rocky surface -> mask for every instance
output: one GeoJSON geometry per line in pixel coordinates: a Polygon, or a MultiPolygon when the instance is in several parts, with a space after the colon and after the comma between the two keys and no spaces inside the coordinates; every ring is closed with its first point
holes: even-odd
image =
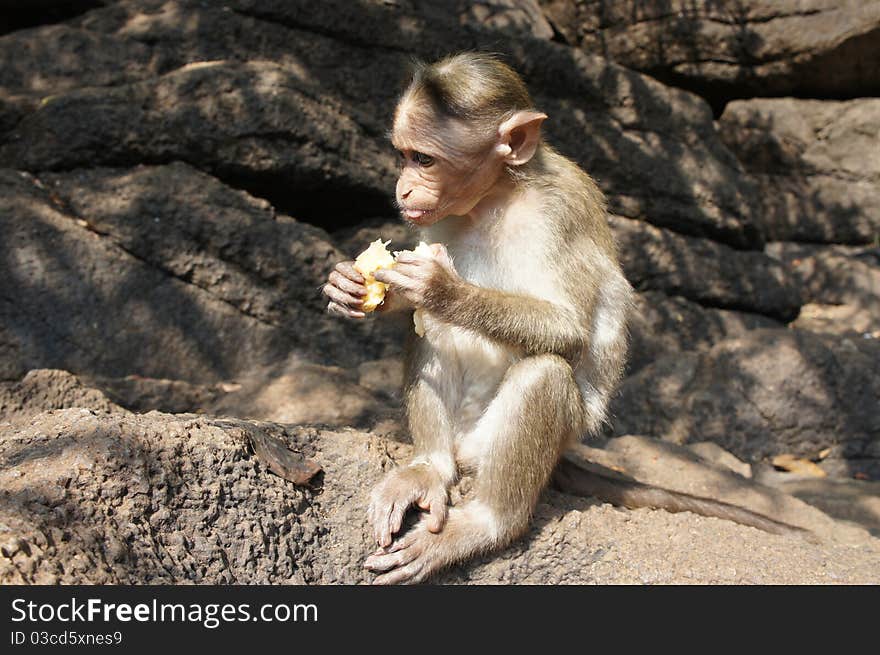
{"type": "Polygon", "coordinates": [[[332,266],[380,236],[402,250],[419,239],[396,218],[391,202],[396,165],[384,133],[409,60],[473,47],[501,52],[524,76],[547,120],[547,139],[589,171],[607,194],[625,272],[639,293],[631,322],[631,358],[606,438],[589,446],[590,458],[643,481],[741,504],[812,530],[819,541],[773,536],[722,521],[648,510],[628,511],[548,490],[528,536],[510,549],[446,573],[442,582],[731,582],[742,583],[879,582],[877,481],[880,477],[880,251],[878,247],[877,100],[840,98],[875,93],[876,57],[853,60],[876,51],[875,3],[739,3],[736,23],[726,3],[602,3],[549,0],[422,1],[130,0],[70,3],[41,0],[44,16],[23,12],[0,27],[0,207],[0,582],[366,582],[365,495],[384,470],[406,457],[410,446],[400,409],[401,342],[412,326],[408,315],[344,322],[327,317],[319,290],[332,266]],[[271,473],[255,442],[293,449],[323,469],[304,487],[271,473]],[[812,461],[825,478],[774,470],[770,460],[780,454],[812,461]],[[716,123],[721,101],[752,94],[817,96],[811,99],[752,99],[730,102],[716,123]],[[721,61],[703,61],[709,42],[721,49],[721,61]],[[681,49],[688,28],[697,36],[694,50],[681,49]],[[651,48],[659,42],[673,58],[661,62],[651,48]]]}
{"type": "Polygon", "coordinates": [[[880,250],[876,247],[823,246],[783,242],[769,245],[766,251],[780,259],[799,280],[801,288],[808,302],[795,325],[813,325],[820,331],[853,332],[867,339],[876,339],[880,330],[880,250]]]}
{"type": "MultiPolygon", "coordinates": [[[[4,65],[3,95],[14,99],[3,122],[14,126],[0,149],[0,159],[12,167],[39,170],[182,160],[264,197],[283,210],[331,230],[346,222],[390,210],[388,191],[395,179],[395,161],[384,137],[396,93],[410,57],[466,48],[498,48],[498,32],[454,21],[441,10],[414,11],[409,4],[326,2],[318,9],[306,2],[233,2],[224,8],[188,1],[125,0],[62,25],[13,33],[0,39],[0,60],[4,65]],[[37,41],[42,49],[22,58],[23,42],[37,41]],[[92,49],[116,54],[105,67],[92,49]],[[64,30],[89,38],[83,43],[62,36],[64,30]],[[127,52],[146,48],[139,58],[127,52]],[[86,112],[91,118],[87,125],[79,118],[86,112]],[[63,62],[45,68],[43,61],[63,62]],[[20,116],[27,101],[31,110],[20,116]]],[[[512,63],[525,74],[540,106],[555,117],[546,127],[563,152],[580,160],[609,193],[616,212],[696,235],[709,235],[740,248],[760,245],[760,236],[752,224],[752,186],[716,135],[707,106],[689,95],[663,86],[650,79],[550,41],[535,39],[507,48],[512,63]]]]}
{"type": "MultiPolygon", "coordinates": [[[[0,577],[4,583],[362,583],[370,580],[361,563],[370,548],[365,522],[366,492],[388,466],[407,455],[409,447],[352,429],[336,431],[237,419],[151,413],[137,414],[120,409],[69,375],[58,371],[34,371],[25,384],[2,387],[4,397],[25,398],[37,380],[47,392],[46,412],[31,402],[32,413],[15,415],[0,425],[0,577]],[[297,486],[275,475],[247,447],[255,431],[320,464],[324,472],[308,486],[297,486]],[[62,397],[75,405],[84,401],[100,409],[62,408],[62,397]]],[[[630,512],[553,492],[545,494],[528,537],[497,555],[447,572],[439,581],[449,583],[649,583],[680,582],[739,583],[878,583],[880,543],[863,529],[839,523],[810,505],[773,489],[759,486],[684,449],[643,438],[627,437],[598,452],[603,461],[645,479],[690,492],[710,493],[811,529],[819,538],[815,544],[800,537],[779,537],[715,519],[645,510],[630,512]],[[664,462],[651,465],[659,452],[664,462]]]]}
{"type": "Polygon", "coordinates": [[[786,452],[810,458],[826,448],[832,448],[832,459],[844,459],[851,472],[876,477],[880,474],[880,444],[876,436],[880,427],[877,400],[880,396],[880,344],[874,339],[822,336],[808,331],[760,329],[738,338],[726,339],[706,351],[677,353],[658,359],[624,382],[620,396],[614,401],[614,434],[646,434],[681,443],[708,439],[749,460],[758,460],[771,454],[786,452]]]}
{"type": "Polygon", "coordinates": [[[667,83],[687,88],[703,95],[720,108],[728,98],[759,96],[851,97],[876,95],[880,89],[880,3],[875,0],[720,0],[624,0],[610,3],[599,0],[540,0],[552,22],[569,43],[654,76],[667,83]]]}
{"type": "Polygon", "coordinates": [[[880,232],[880,99],[862,99],[846,102],[764,98],[731,102],[718,122],[719,134],[758,184],[759,221],[766,236],[773,241],[803,241],[876,245],[880,232]]]}

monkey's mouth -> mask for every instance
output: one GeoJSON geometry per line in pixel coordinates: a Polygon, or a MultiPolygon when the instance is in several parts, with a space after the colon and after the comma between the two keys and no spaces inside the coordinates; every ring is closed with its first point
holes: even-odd
{"type": "Polygon", "coordinates": [[[402,209],[401,211],[406,219],[414,223],[419,224],[424,222],[430,217],[434,210],[418,209],[402,209]]]}

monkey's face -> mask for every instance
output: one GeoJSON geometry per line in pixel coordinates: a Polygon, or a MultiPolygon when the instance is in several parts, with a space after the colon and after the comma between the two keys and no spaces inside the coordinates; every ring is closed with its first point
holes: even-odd
{"type": "Polygon", "coordinates": [[[401,171],[396,187],[396,201],[405,219],[419,226],[431,225],[450,215],[463,216],[469,214],[497,183],[504,170],[503,158],[494,150],[494,143],[474,148],[472,132],[459,122],[448,119],[443,121],[427,120],[421,115],[398,109],[393,131],[392,142],[400,156],[401,171]]]}

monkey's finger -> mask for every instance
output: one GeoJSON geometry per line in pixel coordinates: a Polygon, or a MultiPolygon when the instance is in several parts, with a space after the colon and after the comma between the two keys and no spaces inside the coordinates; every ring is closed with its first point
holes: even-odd
{"type": "Polygon", "coordinates": [[[417,560],[409,564],[379,576],[373,580],[372,584],[377,585],[411,584],[422,579],[421,572],[424,564],[417,560]]]}
{"type": "Polygon", "coordinates": [[[374,532],[378,545],[384,548],[390,545],[392,542],[391,517],[394,510],[394,504],[388,503],[376,516],[376,521],[374,524],[374,532]]]}
{"type": "Polygon", "coordinates": [[[405,515],[411,504],[410,499],[406,499],[396,502],[390,520],[390,530],[392,534],[396,534],[400,529],[405,515]]]}
{"type": "Polygon", "coordinates": [[[411,535],[399,538],[392,543],[388,548],[382,550],[386,553],[392,553],[409,547],[415,542],[411,532],[410,534],[411,535]]]}
{"type": "Polygon", "coordinates": [[[430,512],[427,521],[427,529],[431,532],[436,533],[440,532],[445,524],[448,512],[448,506],[445,498],[432,502],[430,506],[430,512]]]}
{"type": "Polygon", "coordinates": [[[455,273],[455,268],[447,249],[443,244],[437,243],[439,244],[433,244],[432,247],[436,260],[449,272],[455,273]]]}
{"type": "Polygon", "coordinates": [[[405,264],[413,264],[424,263],[430,261],[430,258],[424,256],[410,251],[403,251],[397,256],[395,261],[396,265],[405,264]]]}
{"type": "Polygon", "coordinates": [[[323,293],[333,301],[340,305],[355,309],[362,307],[363,303],[363,299],[351,295],[329,283],[324,285],[323,289],[323,293]]]}
{"type": "Polygon", "coordinates": [[[364,318],[366,315],[362,312],[352,310],[331,301],[328,305],[327,309],[329,313],[343,316],[349,318],[364,318]]]}
{"type": "Polygon", "coordinates": [[[418,557],[419,552],[405,549],[376,555],[375,554],[368,557],[363,566],[369,570],[378,572],[385,571],[408,564],[418,557]]]}
{"type": "Polygon", "coordinates": [[[334,270],[329,274],[329,281],[335,286],[347,292],[352,295],[357,297],[366,295],[367,291],[366,287],[362,284],[353,281],[334,270]]]}
{"type": "Polygon", "coordinates": [[[431,266],[430,260],[423,260],[422,262],[414,263],[396,263],[394,268],[390,271],[404,276],[417,279],[423,279],[429,277],[431,273],[430,264],[431,266]]]}
{"type": "Polygon", "coordinates": [[[335,270],[342,274],[347,278],[357,283],[363,284],[365,281],[363,277],[353,266],[354,262],[352,261],[345,261],[337,264],[335,270]]]}
{"type": "Polygon", "coordinates": [[[413,282],[408,275],[404,275],[398,271],[387,269],[380,269],[374,273],[374,278],[378,281],[405,289],[411,287],[413,282]]]}

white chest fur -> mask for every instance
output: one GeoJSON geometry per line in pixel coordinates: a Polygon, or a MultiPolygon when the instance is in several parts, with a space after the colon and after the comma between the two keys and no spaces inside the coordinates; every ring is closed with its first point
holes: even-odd
{"type": "MultiPolygon", "coordinates": [[[[461,217],[450,217],[424,231],[424,241],[445,245],[459,274],[467,281],[480,287],[497,289],[555,301],[564,301],[559,296],[559,286],[549,275],[531,263],[545,261],[548,255],[546,237],[540,234],[540,211],[529,211],[526,203],[519,211],[490,217],[478,224],[461,217]]],[[[440,322],[426,313],[424,317],[426,346],[432,352],[431,373],[441,384],[449,408],[456,419],[458,435],[465,437],[485,411],[489,402],[495,395],[508,368],[523,356],[520,352],[507,346],[503,346],[472,331],[440,322]]]]}

